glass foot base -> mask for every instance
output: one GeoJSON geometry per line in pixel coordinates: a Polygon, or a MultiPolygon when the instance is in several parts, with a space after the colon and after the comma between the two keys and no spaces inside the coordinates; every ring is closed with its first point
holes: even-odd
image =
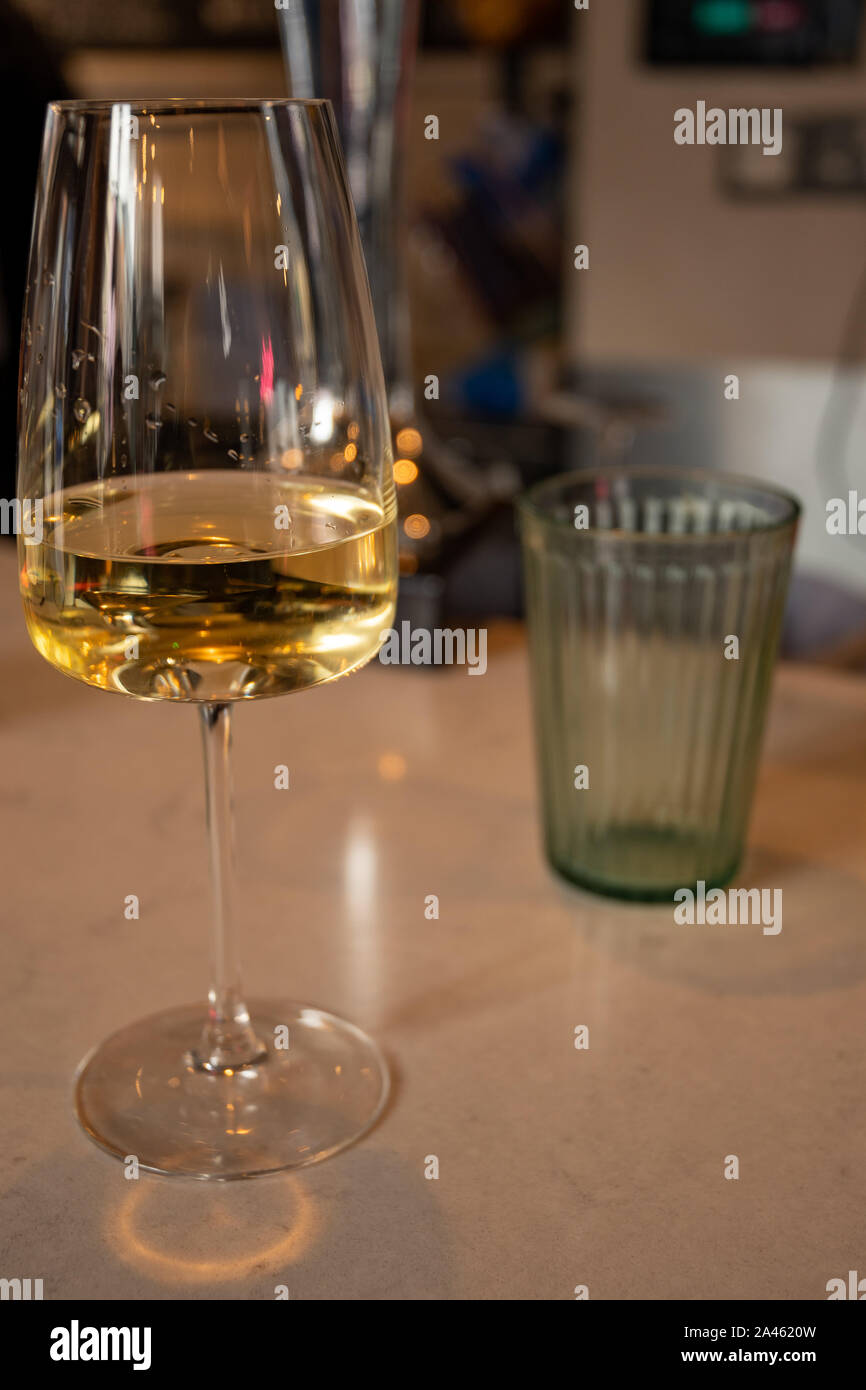
{"type": "Polygon", "coordinates": [[[268,1050],[263,1061],[230,1073],[213,1073],[195,1067],[190,1057],[200,1045],[206,1013],[201,1005],[176,1008],[141,1020],[114,1034],[84,1059],[77,1072],[75,1102],[78,1119],[91,1139],[122,1161],[135,1157],[140,1168],[157,1173],[218,1180],[246,1178],[313,1164],[350,1145],[374,1124],[384,1108],[390,1086],[386,1064],[376,1044],[355,1026],[326,1012],[294,1002],[252,1001],[248,1007],[256,1033],[268,1050]]]}

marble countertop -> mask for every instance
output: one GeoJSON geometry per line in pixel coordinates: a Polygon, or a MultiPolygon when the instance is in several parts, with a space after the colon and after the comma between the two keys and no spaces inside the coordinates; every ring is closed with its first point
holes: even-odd
{"type": "Polygon", "coordinates": [[[0,548],[0,862],[2,868],[0,1276],[43,1278],[45,1298],[273,1299],[280,1284],[296,1299],[572,1299],[579,1284],[595,1299],[826,1298],[825,1284],[866,1260],[862,1191],[865,1156],[863,1019],[866,1014],[866,682],[810,669],[779,671],[746,862],[739,882],[784,888],[784,929],[677,927],[671,908],[622,905],[570,890],[547,870],[539,845],[525,649],[518,629],[492,630],[487,674],[372,667],[332,686],[236,711],[235,775],[245,972],[250,994],[282,992],[345,1014],[375,1034],[393,1065],[394,1095],[379,1126],[353,1149],[297,1174],[229,1185],[124,1176],[122,1166],[89,1144],[72,1117],[70,1080],[80,1056],[118,1026],[168,1005],[196,1000],[207,988],[208,891],[198,724],[190,708],[142,704],[88,689],[57,674],[30,648],[20,615],[11,546],[0,548]],[[274,790],[275,764],[290,766],[291,790],[274,790]],[[140,895],[140,920],[124,919],[126,894],[140,895]],[[439,896],[439,920],[424,916],[427,895],[439,896]],[[726,1156],[739,1157],[739,1179],[725,1179],[726,1156]],[[589,1027],[589,1049],[574,1048],[578,1025],[589,1027]]]}

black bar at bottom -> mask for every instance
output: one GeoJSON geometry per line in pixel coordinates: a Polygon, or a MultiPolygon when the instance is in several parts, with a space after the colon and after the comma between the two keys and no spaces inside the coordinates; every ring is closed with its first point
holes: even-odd
{"type": "MultiPolygon", "coordinates": [[[[168,1371],[193,1371],[198,1378],[236,1374],[248,1381],[253,1374],[297,1370],[296,1356],[321,1358],[320,1371],[332,1378],[338,1367],[341,1349],[356,1356],[366,1342],[362,1360],[371,1374],[377,1361],[386,1368],[398,1351],[402,1378],[414,1375],[412,1353],[400,1348],[407,1335],[407,1303],[401,1306],[400,1320],[377,1323],[367,1307],[359,1341],[352,1335],[357,1315],[351,1303],[274,1301],[159,1301],[73,1302],[5,1301],[0,1313],[6,1362],[62,1376],[93,1376],[106,1369],[113,1374],[163,1375],[168,1371]]],[[[864,1337],[864,1316],[830,1301],[678,1302],[574,1300],[569,1310],[546,1314],[542,1362],[548,1363],[553,1350],[549,1337],[561,1334],[573,1369],[596,1365],[603,1371],[638,1369],[665,1373],[675,1367],[806,1366],[825,1375],[859,1364],[864,1337]]],[[[428,1378],[439,1351],[445,1373],[454,1367],[456,1350],[448,1335],[452,1326],[470,1337],[489,1378],[499,1353],[510,1357],[517,1341],[532,1358],[526,1335],[540,1329],[541,1303],[527,1303],[525,1314],[507,1313],[507,1321],[493,1329],[500,1302],[486,1304],[453,1301],[454,1312],[426,1310],[418,1329],[418,1369],[428,1378]]]]}

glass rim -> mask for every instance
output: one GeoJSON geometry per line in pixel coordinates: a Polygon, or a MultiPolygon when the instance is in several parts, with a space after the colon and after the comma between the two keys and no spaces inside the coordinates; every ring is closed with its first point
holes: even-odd
{"type": "Polygon", "coordinates": [[[712,469],[673,465],[622,465],[610,464],[555,474],[534,484],[515,499],[515,507],[521,520],[531,519],[554,531],[561,530],[579,539],[608,539],[624,542],[659,544],[677,544],[725,542],[794,529],[802,513],[802,505],[794,494],[771,483],[746,475],[712,469]],[[787,504],[787,512],[781,517],[741,529],[728,528],[722,531],[691,532],[652,532],[624,529],[616,526],[575,528],[572,520],[553,517],[540,505],[539,497],[576,482],[589,483],[599,479],[612,480],[623,478],[653,478],[689,482],[713,480],[723,485],[733,485],[778,499],[787,504]]]}
{"type": "Polygon", "coordinates": [[[77,98],[52,100],[47,103],[48,111],[60,114],[103,114],[117,107],[125,107],[141,114],[184,114],[194,111],[202,111],[217,114],[222,110],[238,112],[254,112],[266,108],[296,107],[301,108],[331,108],[330,99],[291,97],[260,97],[256,98],[228,97],[199,98],[195,97],[119,97],[115,98],[77,98]]]}

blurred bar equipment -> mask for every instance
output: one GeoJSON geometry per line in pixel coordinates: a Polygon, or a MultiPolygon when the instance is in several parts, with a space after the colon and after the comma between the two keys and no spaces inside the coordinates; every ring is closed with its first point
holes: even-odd
{"type": "Polygon", "coordinates": [[[451,554],[487,516],[502,496],[470,460],[436,438],[427,421],[419,420],[412,383],[406,260],[404,166],[410,86],[418,35],[418,0],[289,0],[278,12],[290,92],[297,97],[330,99],[337,118],[368,271],[390,407],[400,523],[402,605],[406,617],[417,616],[419,627],[430,624],[443,586],[439,577],[451,554]]]}
{"type": "Polygon", "coordinates": [[[395,422],[411,420],[413,405],[404,241],[404,159],[407,105],[417,38],[418,0],[290,0],[278,11],[285,60],[292,96],[330,99],[338,123],[369,276],[391,415],[395,422]]]}

